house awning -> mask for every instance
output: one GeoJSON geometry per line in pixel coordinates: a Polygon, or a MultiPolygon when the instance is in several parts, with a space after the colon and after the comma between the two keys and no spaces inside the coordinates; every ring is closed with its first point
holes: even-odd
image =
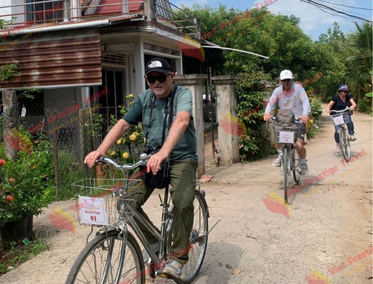
{"type": "Polygon", "coordinates": [[[14,63],[18,64],[18,71],[22,74],[4,81],[0,81],[0,90],[7,88],[15,89],[32,88],[54,88],[102,85],[101,47],[100,40],[100,32],[98,27],[109,26],[114,22],[118,24],[140,16],[132,15],[115,19],[115,21],[106,20],[94,21],[87,21],[83,23],[72,22],[21,30],[15,37],[8,37],[5,41],[0,44],[0,64],[3,65],[14,63]]]}

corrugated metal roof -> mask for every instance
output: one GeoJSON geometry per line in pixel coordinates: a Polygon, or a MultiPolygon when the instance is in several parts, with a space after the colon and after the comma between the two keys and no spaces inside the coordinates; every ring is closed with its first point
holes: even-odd
{"type": "Polygon", "coordinates": [[[102,85],[100,36],[98,30],[84,30],[78,34],[69,32],[50,34],[33,34],[27,38],[19,37],[14,37],[20,41],[15,44],[11,45],[4,50],[0,52],[0,61],[2,65],[10,63],[18,63],[18,69],[22,75],[0,82],[1,88],[12,88],[17,89],[25,87],[40,87],[47,88],[73,86],[102,85]]]}

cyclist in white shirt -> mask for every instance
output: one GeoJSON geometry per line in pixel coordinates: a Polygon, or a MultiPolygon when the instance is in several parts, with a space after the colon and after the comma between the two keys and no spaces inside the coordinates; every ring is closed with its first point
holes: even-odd
{"type": "MultiPolygon", "coordinates": [[[[295,146],[299,156],[301,158],[300,165],[302,175],[308,175],[308,167],[306,157],[306,150],[304,146],[304,139],[306,127],[306,124],[309,118],[308,116],[311,110],[307,94],[301,84],[294,84],[293,79],[293,73],[289,70],[283,70],[280,74],[281,86],[275,89],[267,105],[264,116],[264,120],[268,122],[271,120],[271,116],[277,105],[280,110],[285,109],[291,110],[295,115],[301,119],[302,123],[297,123],[298,127],[298,132],[297,139],[295,146]]],[[[279,157],[274,161],[272,165],[277,167],[281,166],[281,160],[280,153],[281,144],[276,143],[276,147],[279,154],[279,157]]]]}

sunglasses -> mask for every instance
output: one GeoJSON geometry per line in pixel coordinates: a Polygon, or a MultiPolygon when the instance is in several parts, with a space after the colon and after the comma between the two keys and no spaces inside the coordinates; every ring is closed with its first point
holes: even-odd
{"type": "Polygon", "coordinates": [[[291,79],[285,79],[281,81],[283,82],[287,82],[287,83],[291,81],[291,79]]]}
{"type": "Polygon", "coordinates": [[[157,80],[161,83],[165,82],[167,78],[170,74],[160,74],[162,75],[155,76],[151,75],[147,75],[146,77],[149,83],[153,84],[157,80]]]}

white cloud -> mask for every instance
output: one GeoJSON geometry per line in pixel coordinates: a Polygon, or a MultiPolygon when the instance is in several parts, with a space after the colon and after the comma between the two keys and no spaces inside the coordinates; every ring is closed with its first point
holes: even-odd
{"type": "MultiPolygon", "coordinates": [[[[341,27],[349,25],[350,27],[351,23],[345,19],[338,16],[334,16],[325,12],[321,10],[315,6],[298,0],[276,0],[274,3],[269,5],[267,9],[272,10],[276,14],[280,13],[280,14],[289,16],[292,15],[300,19],[300,26],[304,32],[309,35],[313,34],[317,30],[326,26],[332,26],[334,22],[338,22],[341,27]]],[[[333,2],[336,3],[353,6],[362,6],[357,4],[354,0],[339,0],[333,2]]],[[[329,6],[337,8],[339,10],[343,10],[348,13],[352,11],[349,8],[338,6],[331,5],[327,3],[323,2],[318,2],[329,6]]],[[[261,3],[270,2],[269,0],[263,1],[260,0],[253,3],[256,4],[261,3]]],[[[330,13],[334,14],[331,10],[326,10],[330,13]]],[[[356,14],[355,9],[353,14],[356,14]]]]}

